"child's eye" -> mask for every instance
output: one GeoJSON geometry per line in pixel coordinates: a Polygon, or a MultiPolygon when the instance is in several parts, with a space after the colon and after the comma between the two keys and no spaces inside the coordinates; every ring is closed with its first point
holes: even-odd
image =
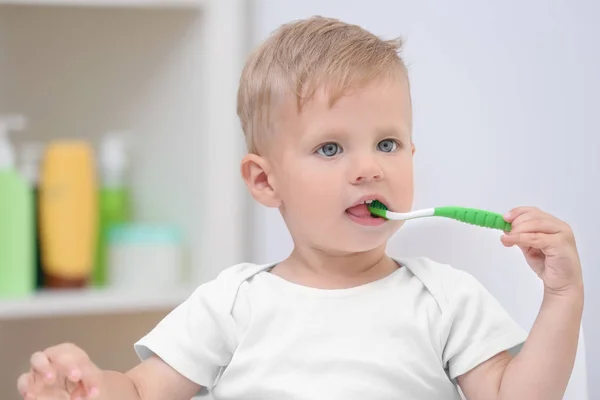
{"type": "Polygon", "coordinates": [[[395,140],[389,139],[388,139],[380,141],[377,146],[378,150],[385,152],[392,152],[396,150],[398,146],[398,144],[395,140]]]}
{"type": "Polygon", "coordinates": [[[317,150],[317,153],[326,157],[330,157],[334,156],[342,151],[342,149],[340,145],[336,143],[326,143],[317,150]]]}

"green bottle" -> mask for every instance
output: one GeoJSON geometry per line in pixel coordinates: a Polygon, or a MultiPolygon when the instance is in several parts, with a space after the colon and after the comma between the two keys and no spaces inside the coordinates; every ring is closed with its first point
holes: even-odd
{"type": "Polygon", "coordinates": [[[108,257],[107,238],[111,228],[132,221],[132,208],[126,175],[127,167],[127,157],[122,133],[115,132],[107,135],[103,138],[100,150],[101,187],[99,191],[99,230],[96,263],[93,273],[93,284],[98,287],[106,286],[109,280],[107,275],[108,267],[108,257]]]}
{"type": "Polygon", "coordinates": [[[19,174],[15,166],[14,150],[8,139],[8,131],[24,130],[25,122],[24,116],[0,116],[0,298],[19,297],[30,294],[35,290],[35,225],[34,216],[35,208],[32,191],[26,179],[19,174]]]}
{"type": "Polygon", "coordinates": [[[41,169],[41,161],[43,157],[44,147],[43,143],[35,141],[28,141],[22,144],[22,149],[20,155],[20,166],[18,169],[22,177],[29,183],[29,187],[32,193],[32,199],[34,206],[34,227],[35,249],[35,270],[36,290],[40,290],[44,288],[44,269],[42,263],[42,256],[39,217],[39,177],[41,169]]]}

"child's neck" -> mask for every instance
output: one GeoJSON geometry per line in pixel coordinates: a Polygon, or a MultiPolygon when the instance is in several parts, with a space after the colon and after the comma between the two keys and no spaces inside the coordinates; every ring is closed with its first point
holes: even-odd
{"type": "Polygon", "coordinates": [[[318,249],[310,248],[295,247],[290,256],[284,261],[276,266],[271,272],[291,282],[306,286],[324,289],[340,289],[354,287],[384,278],[399,268],[396,262],[385,254],[385,248],[375,249],[368,252],[347,254],[332,254],[318,249]]]}

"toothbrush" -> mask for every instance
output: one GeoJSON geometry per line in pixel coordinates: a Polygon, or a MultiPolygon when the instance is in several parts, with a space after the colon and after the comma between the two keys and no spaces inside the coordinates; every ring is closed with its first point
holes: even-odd
{"type": "Polygon", "coordinates": [[[374,215],[390,220],[407,220],[424,217],[429,217],[433,216],[450,218],[462,222],[478,226],[506,231],[511,231],[511,224],[505,221],[502,215],[493,212],[471,208],[449,206],[424,209],[405,213],[401,213],[389,211],[384,204],[374,199],[368,206],[369,211],[374,215]]]}

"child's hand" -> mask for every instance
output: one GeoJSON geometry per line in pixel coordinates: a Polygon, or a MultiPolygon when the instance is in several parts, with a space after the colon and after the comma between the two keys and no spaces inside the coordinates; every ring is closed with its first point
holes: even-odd
{"type": "Polygon", "coordinates": [[[90,360],[86,353],[75,345],[69,344],[62,344],[33,354],[31,358],[31,371],[21,375],[18,381],[18,390],[25,400],[77,400],[92,399],[98,395],[102,377],[102,373],[90,360]]]}
{"type": "Polygon", "coordinates": [[[512,223],[512,228],[510,232],[505,232],[501,239],[502,243],[508,247],[516,245],[521,249],[529,265],[543,281],[547,291],[554,294],[564,293],[571,290],[581,291],[582,285],[582,275],[580,261],[573,232],[568,224],[534,207],[520,207],[512,210],[504,216],[506,221],[512,223]]]}

